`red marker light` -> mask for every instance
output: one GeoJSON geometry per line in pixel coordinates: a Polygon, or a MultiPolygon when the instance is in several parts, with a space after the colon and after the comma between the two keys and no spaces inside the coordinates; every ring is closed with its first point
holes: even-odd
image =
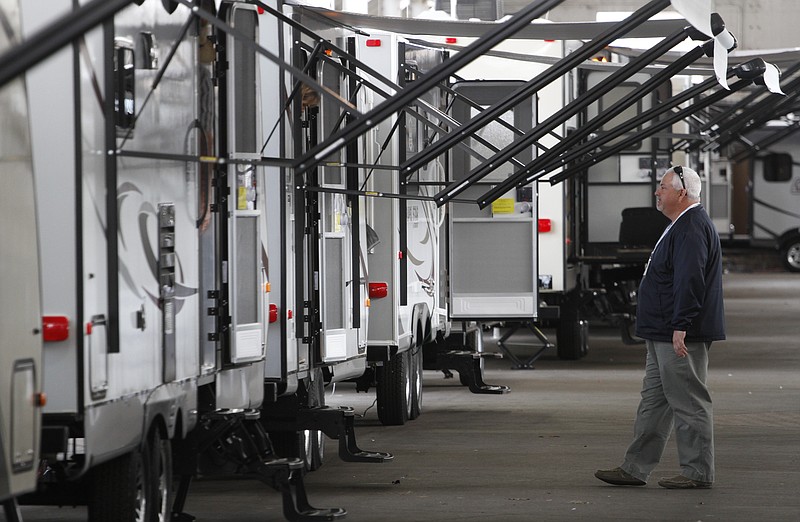
{"type": "Polygon", "coordinates": [[[455,37],[448,37],[445,39],[445,43],[450,44],[456,44],[457,42],[457,38],[455,37]]]}
{"type": "Polygon", "coordinates": [[[388,293],[388,283],[384,282],[370,282],[368,287],[369,299],[379,299],[387,297],[388,293]]]}
{"type": "Polygon", "coordinates": [[[269,304],[269,323],[273,323],[277,321],[278,319],[278,310],[277,305],[273,304],[269,304]]]}
{"type": "Polygon", "coordinates": [[[549,219],[539,219],[538,222],[538,232],[542,233],[549,232],[552,230],[552,221],[549,219]]]}
{"type": "Polygon", "coordinates": [[[65,316],[45,316],[42,318],[43,322],[43,340],[46,342],[55,342],[67,340],[69,336],[69,319],[65,316]]]}
{"type": "Polygon", "coordinates": [[[381,45],[381,40],[379,39],[367,39],[366,42],[366,46],[369,47],[380,47],[381,45]]]}

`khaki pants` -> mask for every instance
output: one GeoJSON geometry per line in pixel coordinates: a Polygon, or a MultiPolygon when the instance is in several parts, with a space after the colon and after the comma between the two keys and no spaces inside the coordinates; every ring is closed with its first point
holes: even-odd
{"type": "Polygon", "coordinates": [[[674,426],[682,475],[691,479],[706,482],[714,482],[714,455],[712,401],[706,385],[709,343],[687,342],[688,356],[681,359],[675,355],[671,342],[649,341],[645,342],[647,347],[646,370],[634,428],[634,438],[625,455],[622,469],[645,482],[662,457],[667,442],[674,426]]]}

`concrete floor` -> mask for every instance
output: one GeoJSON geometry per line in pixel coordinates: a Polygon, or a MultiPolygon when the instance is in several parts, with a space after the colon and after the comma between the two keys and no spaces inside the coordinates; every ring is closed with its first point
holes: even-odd
{"type": "MultiPolygon", "coordinates": [[[[338,384],[328,395],[329,404],[354,406],[364,417],[358,421],[357,436],[362,449],[393,452],[394,462],[376,465],[344,463],[335,455],[335,442],[328,441],[325,466],[306,477],[309,500],[318,507],[344,507],[349,511],[346,520],[366,522],[472,520],[505,522],[539,520],[641,521],[800,521],[800,275],[777,271],[727,274],[724,279],[729,340],[715,344],[711,350],[709,383],[715,407],[717,482],[711,490],[679,491],[660,489],[657,479],[680,471],[673,441],[648,486],[639,489],[608,486],[593,477],[594,469],[617,466],[629,441],[643,372],[644,354],[642,347],[622,345],[615,330],[592,328],[589,355],[579,362],[563,362],[547,351],[534,370],[510,370],[508,360],[491,361],[486,372],[486,383],[510,385],[512,392],[506,395],[476,395],[437,372],[425,372],[424,411],[420,418],[401,427],[380,427],[373,406],[374,394],[356,394],[354,386],[338,384]]],[[[253,480],[198,480],[190,493],[187,510],[204,522],[282,520],[279,495],[253,480]]],[[[84,508],[23,507],[25,521],[84,520],[84,508]]],[[[531,352],[521,336],[513,349],[521,354],[531,352]]],[[[486,350],[493,347],[490,333],[486,334],[486,350]]]]}

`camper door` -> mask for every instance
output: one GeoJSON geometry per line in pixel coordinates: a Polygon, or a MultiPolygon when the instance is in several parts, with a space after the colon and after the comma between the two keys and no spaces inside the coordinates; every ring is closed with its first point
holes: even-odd
{"type": "MultiPolygon", "coordinates": [[[[352,248],[354,234],[360,234],[361,224],[354,222],[351,204],[343,193],[321,192],[319,196],[319,227],[320,249],[319,269],[321,286],[320,302],[322,317],[321,348],[322,362],[327,363],[349,359],[359,354],[362,341],[359,337],[359,328],[353,326],[363,324],[363,303],[366,296],[365,284],[361,277],[353,281],[353,263],[360,264],[360,259],[353,259],[352,248]],[[361,299],[355,303],[351,285],[359,285],[361,299]],[[354,320],[357,313],[359,318],[354,320]]],[[[329,136],[344,125],[342,109],[322,96],[317,123],[320,137],[329,136]]],[[[317,77],[320,83],[347,98],[348,81],[333,65],[322,60],[317,64],[317,77]]],[[[346,189],[346,170],[339,167],[323,168],[318,171],[318,183],[322,188],[346,189]]],[[[327,158],[329,162],[346,163],[346,152],[344,149],[327,158]]]]}
{"type": "MultiPolygon", "coordinates": [[[[657,182],[668,168],[670,159],[664,150],[667,140],[654,138],[642,142],[589,168],[586,177],[585,197],[586,213],[583,222],[586,253],[592,255],[615,255],[620,239],[620,231],[622,223],[622,209],[627,208],[654,208],[654,190],[657,182]],[[652,175],[652,166],[655,161],[657,166],[656,179],[652,175]],[[608,201],[619,201],[620,205],[609,205],[608,201]]],[[[587,118],[589,122],[604,110],[627,96],[650,76],[643,74],[635,74],[627,81],[616,87],[587,108],[587,118]]],[[[666,100],[668,86],[663,86],[652,96],[646,96],[632,105],[618,116],[607,123],[598,131],[600,135],[633,118],[643,111],[650,109],[657,95],[666,100]]],[[[585,83],[586,89],[590,89],[605,79],[610,74],[603,71],[586,71],[585,83]]],[[[609,144],[616,144],[616,139],[609,144]]]]}
{"type": "MultiPolygon", "coordinates": [[[[221,283],[228,286],[231,323],[229,362],[233,364],[259,360],[264,357],[265,324],[264,309],[268,304],[265,269],[261,260],[262,240],[264,232],[262,202],[256,200],[257,185],[263,178],[258,167],[242,163],[233,163],[228,166],[229,206],[227,262],[223,262],[221,283]]],[[[229,119],[228,151],[231,160],[260,160],[261,135],[260,108],[258,96],[258,68],[255,51],[251,47],[227,35],[228,68],[226,75],[228,97],[227,108],[229,119]]],[[[258,17],[254,7],[235,3],[228,13],[228,23],[253,41],[258,41],[258,17]]]]}
{"type": "MultiPolygon", "coordinates": [[[[537,234],[537,205],[535,191],[527,186],[507,194],[485,209],[479,209],[476,205],[452,204],[450,215],[450,310],[452,319],[467,320],[502,318],[532,319],[537,316],[538,289],[537,234]]],[[[455,84],[454,89],[481,106],[490,106],[507,96],[522,84],[518,81],[466,81],[455,84]]],[[[533,99],[521,102],[501,117],[523,132],[529,130],[535,120],[533,99]]],[[[452,170],[453,182],[464,178],[479,165],[479,160],[458,147],[452,150],[452,170]]],[[[500,149],[510,144],[515,136],[511,130],[495,121],[478,131],[479,135],[500,149]]],[[[489,188],[488,184],[504,181],[512,172],[511,164],[506,164],[463,193],[466,199],[475,199],[489,188]]],[[[478,110],[457,99],[453,105],[453,117],[460,122],[466,122],[477,114],[478,110]]],[[[469,146],[485,157],[490,157],[493,152],[470,137],[469,146]]],[[[524,163],[530,161],[532,152],[528,150],[516,157],[524,163]]]]}

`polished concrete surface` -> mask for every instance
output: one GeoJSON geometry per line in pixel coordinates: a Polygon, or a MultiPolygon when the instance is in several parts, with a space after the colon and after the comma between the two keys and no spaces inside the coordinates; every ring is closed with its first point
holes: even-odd
{"type": "MultiPolygon", "coordinates": [[[[373,404],[374,394],[356,394],[354,386],[338,384],[328,395],[329,404],[354,406],[364,417],[357,421],[357,436],[362,449],[393,452],[395,461],[382,464],[343,463],[335,454],[335,442],[328,440],[325,466],[306,477],[309,500],[318,507],[346,507],[348,520],[365,522],[478,520],[487,521],[575,520],[608,521],[800,521],[800,275],[771,270],[756,272],[729,272],[724,279],[729,340],[714,344],[711,351],[709,382],[715,409],[717,480],[712,490],[668,491],[655,484],[660,477],[676,475],[679,468],[673,439],[648,485],[637,489],[609,486],[592,477],[595,469],[617,466],[630,439],[643,374],[644,354],[642,346],[624,346],[613,329],[591,328],[589,356],[578,362],[559,361],[549,349],[532,370],[510,370],[507,359],[489,362],[485,381],[512,387],[507,395],[473,395],[455,379],[444,379],[440,372],[425,371],[424,410],[420,418],[400,427],[380,427],[373,404]]],[[[279,495],[253,480],[197,480],[190,494],[187,511],[205,521],[254,521],[282,520],[279,495]]],[[[84,508],[22,507],[25,520],[84,520],[84,508]]],[[[515,353],[530,354],[529,337],[513,337],[515,353]]],[[[487,351],[492,348],[492,332],[485,333],[487,351]]]]}

